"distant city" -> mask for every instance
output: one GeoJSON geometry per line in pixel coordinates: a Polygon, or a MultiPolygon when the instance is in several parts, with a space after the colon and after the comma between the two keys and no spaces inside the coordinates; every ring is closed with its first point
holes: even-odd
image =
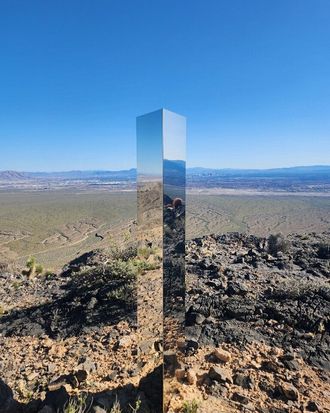
{"type": "MultiPolygon", "coordinates": [[[[302,166],[283,168],[261,169],[214,169],[199,167],[187,168],[187,190],[234,191],[248,191],[286,193],[305,193],[326,194],[330,193],[330,165],[317,165],[313,166],[302,166]]],[[[108,170],[82,170],[50,172],[34,172],[0,171],[0,190],[16,189],[39,190],[50,190],[72,188],[84,190],[89,189],[135,190],[137,174],[136,167],[125,170],[114,171],[108,170]]]]}

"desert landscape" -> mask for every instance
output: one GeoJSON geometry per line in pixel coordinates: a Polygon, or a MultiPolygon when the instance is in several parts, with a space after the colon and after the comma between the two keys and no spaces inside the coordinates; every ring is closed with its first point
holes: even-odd
{"type": "MultiPolygon", "coordinates": [[[[124,187],[114,189],[105,178],[99,186],[80,179],[78,187],[67,176],[54,179],[27,178],[11,173],[3,173],[0,200],[0,387],[1,413],[160,412],[159,397],[162,382],[161,301],[154,298],[162,296],[160,278],[162,265],[161,228],[154,228],[147,238],[141,238],[137,224],[137,197],[134,183],[118,178],[124,187]]],[[[323,191],[274,191],[274,183],[260,192],[255,181],[249,184],[248,193],[220,188],[189,187],[192,178],[188,171],[188,189],[186,205],[186,303],[185,340],[176,340],[181,357],[171,351],[165,352],[165,362],[171,374],[166,380],[166,411],[187,413],[228,412],[292,413],[297,412],[328,412],[329,384],[329,290],[330,198],[325,184],[323,191]]],[[[182,210],[169,207],[165,211],[165,225],[173,230],[176,220],[182,220],[182,210]]],[[[144,218],[146,224],[156,217],[151,208],[144,218]]],[[[179,238],[171,254],[183,249],[179,238]]],[[[168,288],[177,291],[175,279],[168,288]]]]}

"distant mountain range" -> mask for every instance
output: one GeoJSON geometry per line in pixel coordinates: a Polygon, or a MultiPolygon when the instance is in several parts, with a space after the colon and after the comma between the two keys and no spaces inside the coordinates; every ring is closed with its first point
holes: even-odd
{"type": "Polygon", "coordinates": [[[56,179],[63,180],[80,180],[97,179],[130,180],[136,179],[136,167],[128,170],[111,171],[103,170],[93,170],[87,171],[76,170],[70,171],[48,172],[28,172],[6,171],[0,171],[0,180],[3,181],[41,180],[52,180],[56,179]]]}
{"type": "MultiPolygon", "coordinates": [[[[197,167],[187,168],[187,177],[212,177],[243,178],[272,178],[301,177],[308,176],[308,178],[319,177],[330,179],[330,165],[317,165],[315,166],[300,166],[283,168],[261,169],[220,169],[197,167]]],[[[116,180],[135,180],[137,173],[136,167],[132,169],[115,171],[107,170],[95,170],[83,171],[79,170],[55,172],[34,172],[4,171],[0,171],[0,181],[44,180],[55,179],[64,180],[88,180],[92,179],[103,180],[111,179],[116,180]]],[[[172,161],[164,160],[164,167],[172,171],[181,170],[184,166],[184,161],[172,161]]]]}
{"type": "Polygon", "coordinates": [[[316,165],[314,166],[300,166],[280,168],[262,169],[216,169],[206,168],[200,167],[188,168],[188,174],[193,175],[211,175],[229,177],[272,177],[276,176],[279,177],[284,176],[282,177],[305,175],[328,175],[330,179],[330,165],[316,165]]]}

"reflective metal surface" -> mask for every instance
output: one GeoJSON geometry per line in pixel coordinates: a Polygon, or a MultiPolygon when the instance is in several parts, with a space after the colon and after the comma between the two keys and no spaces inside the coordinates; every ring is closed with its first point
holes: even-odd
{"type": "Polygon", "coordinates": [[[162,265],[140,276],[138,280],[138,321],[141,338],[141,349],[150,340],[154,340],[156,349],[163,348],[164,364],[158,359],[159,366],[163,365],[162,378],[162,392],[158,394],[159,403],[166,412],[168,388],[169,381],[174,374],[176,369],[183,368],[183,352],[184,340],[185,304],[184,300],[185,286],[185,168],[186,119],[181,116],[167,110],[162,109],[137,118],[138,193],[138,217],[139,249],[142,255],[148,256],[150,263],[155,267],[162,261],[162,265]],[[162,341],[162,347],[156,344],[162,341]]]}
{"type": "Polygon", "coordinates": [[[162,210],[163,206],[163,148],[162,111],[156,111],[137,118],[137,201],[138,209],[137,213],[138,225],[138,254],[142,264],[148,271],[141,271],[137,280],[138,308],[137,314],[138,322],[138,330],[140,345],[140,362],[144,367],[145,374],[152,374],[154,379],[149,381],[154,384],[150,391],[154,401],[155,410],[161,412],[163,404],[163,359],[162,350],[163,328],[163,279],[162,256],[163,242],[162,238],[163,218],[162,210]]]}

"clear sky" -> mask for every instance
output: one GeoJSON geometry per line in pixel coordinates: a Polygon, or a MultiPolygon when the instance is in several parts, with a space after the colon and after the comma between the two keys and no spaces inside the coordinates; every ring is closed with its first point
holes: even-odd
{"type": "Polygon", "coordinates": [[[330,164],[330,0],[51,0],[0,0],[0,169],[32,170],[115,169],[135,167],[135,116],[164,107],[186,116],[188,131],[187,166],[226,167],[265,167],[318,164],[330,164]]]}

